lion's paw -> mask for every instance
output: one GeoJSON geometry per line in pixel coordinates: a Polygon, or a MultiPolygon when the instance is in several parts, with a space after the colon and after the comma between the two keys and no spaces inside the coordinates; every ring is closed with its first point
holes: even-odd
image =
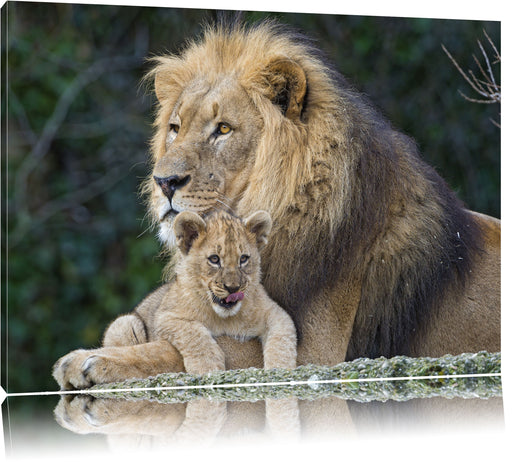
{"type": "MultiPolygon", "coordinates": [[[[119,418],[119,413],[117,411],[118,404],[117,400],[111,400],[99,399],[86,395],[68,395],[61,398],[54,411],[54,415],[57,422],[63,427],[74,432],[83,434],[103,432],[110,426],[116,423],[119,418]]],[[[122,412],[127,410],[121,406],[122,412]]]]}
{"type": "Polygon", "coordinates": [[[53,375],[62,390],[79,389],[89,388],[95,384],[108,382],[105,372],[107,371],[106,359],[90,350],[75,350],[58,360],[54,366],[53,371],[53,375]]]}

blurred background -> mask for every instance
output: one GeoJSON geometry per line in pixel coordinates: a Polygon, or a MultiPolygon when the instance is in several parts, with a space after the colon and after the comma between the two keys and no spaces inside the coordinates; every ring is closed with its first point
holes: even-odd
{"type": "MultiPolygon", "coordinates": [[[[140,79],[148,69],[146,57],[180,50],[186,39],[200,35],[201,24],[215,18],[216,11],[181,9],[8,2],[3,8],[2,19],[2,229],[2,387],[10,392],[58,389],[51,376],[51,367],[58,358],[73,349],[99,347],[103,330],[117,315],[130,310],[159,283],[164,263],[155,234],[148,228],[143,202],[137,193],[142,179],[148,174],[148,143],[155,100],[140,87],[140,79]]],[[[300,29],[316,39],[339,70],[360,90],[367,94],[397,128],[416,138],[425,159],[439,171],[469,208],[500,218],[500,128],[500,104],[479,104],[466,101],[459,92],[479,98],[443,51],[443,43],[462,68],[480,74],[473,54],[487,67],[477,41],[483,46],[492,62],[495,55],[484,33],[484,29],[500,50],[500,22],[492,22],[297,14],[248,13],[245,18],[250,22],[271,16],[300,29]]],[[[491,64],[499,84],[500,64],[491,64]]]]}

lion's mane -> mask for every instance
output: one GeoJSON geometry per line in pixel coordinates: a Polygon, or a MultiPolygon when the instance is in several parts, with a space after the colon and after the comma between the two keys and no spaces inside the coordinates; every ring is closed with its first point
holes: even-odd
{"type": "MultiPolygon", "coordinates": [[[[421,160],[414,142],[394,129],[372,106],[337,73],[311,41],[285,26],[267,21],[250,27],[240,25],[208,27],[200,40],[189,43],[180,55],[156,58],[156,65],[148,76],[161,75],[170,83],[161,97],[175,102],[183,89],[199,75],[206,76],[213,81],[221,75],[235,75],[263,118],[264,130],[258,146],[253,170],[236,210],[241,215],[260,209],[270,211],[275,226],[262,257],[263,282],[271,297],[292,315],[299,332],[308,319],[307,302],[341,277],[362,283],[362,291],[346,359],[364,356],[406,354],[410,336],[423,320],[429,317],[448,287],[461,287],[471,269],[472,257],[479,247],[479,230],[471,216],[437,173],[421,160]],[[290,112],[295,81],[292,74],[284,77],[269,64],[277,61],[292,63],[302,69],[306,82],[305,94],[298,111],[290,112]]],[[[152,143],[154,149],[162,144],[167,122],[161,110],[156,120],[157,130],[152,143]]]]}

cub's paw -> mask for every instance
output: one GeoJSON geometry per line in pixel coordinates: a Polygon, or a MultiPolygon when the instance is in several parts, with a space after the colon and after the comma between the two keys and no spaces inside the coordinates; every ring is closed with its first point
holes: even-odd
{"type": "Polygon", "coordinates": [[[107,359],[90,350],[76,350],[57,360],[53,368],[53,376],[63,391],[64,390],[81,389],[88,388],[98,383],[102,383],[109,382],[108,377],[107,359]]]}

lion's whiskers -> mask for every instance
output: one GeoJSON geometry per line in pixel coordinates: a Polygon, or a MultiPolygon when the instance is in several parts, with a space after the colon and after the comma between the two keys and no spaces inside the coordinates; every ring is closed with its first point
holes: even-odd
{"type": "Polygon", "coordinates": [[[221,204],[231,211],[231,212],[235,213],[234,212],[233,208],[228,205],[228,204],[223,201],[219,200],[221,199],[216,198],[215,201],[221,204]]]}
{"type": "Polygon", "coordinates": [[[138,239],[142,236],[149,231],[151,231],[152,227],[151,225],[149,226],[140,233],[136,238],[137,239],[138,239]]]}
{"type": "Polygon", "coordinates": [[[147,211],[146,211],[141,221],[143,224],[145,221],[149,221],[149,225],[137,236],[137,240],[139,238],[149,231],[154,231],[154,230],[156,226],[157,222],[152,215],[149,210],[147,211]]]}

